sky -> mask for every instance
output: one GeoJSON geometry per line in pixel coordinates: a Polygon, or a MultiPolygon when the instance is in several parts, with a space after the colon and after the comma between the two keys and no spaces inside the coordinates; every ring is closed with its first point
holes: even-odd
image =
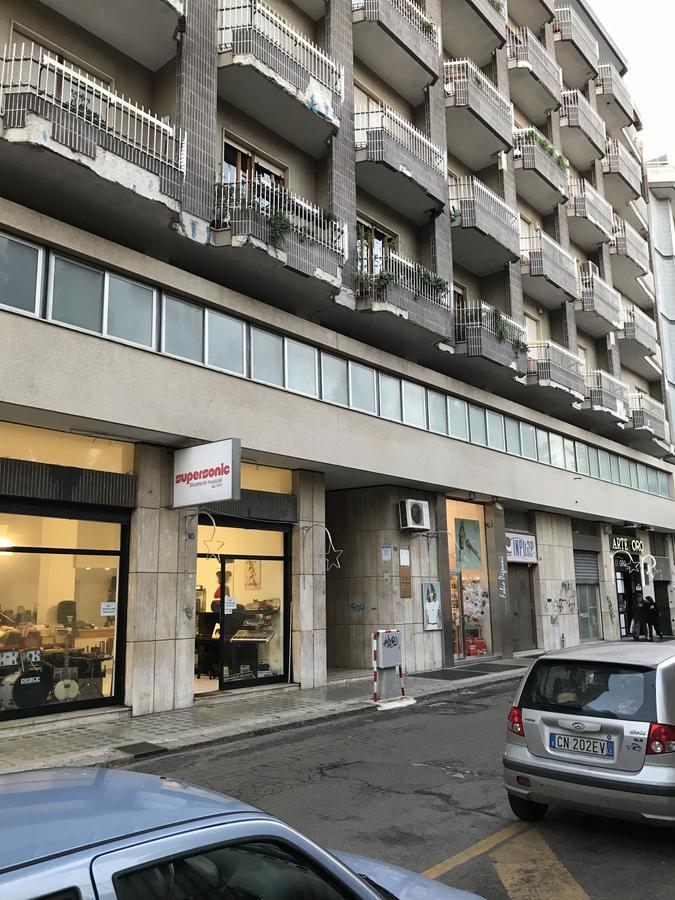
{"type": "Polygon", "coordinates": [[[589,0],[591,5],[628,62],[626,83],[641,116],[644,128],[641,135],[647,159],[666,153],[675,163],[675,99],[673,91],[675,84],[675,3],[671,0],[589,0]]]}

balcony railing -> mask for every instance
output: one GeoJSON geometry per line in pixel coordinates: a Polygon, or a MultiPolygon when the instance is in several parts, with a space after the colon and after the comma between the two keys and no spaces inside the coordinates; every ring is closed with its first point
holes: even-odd
{"type": "Polygon", "coordinates": [[[606,146],[606,127],[604,122],[580,91],[576,90],[563,91],[562,98],[562,104],[561,117],[567,118],[569,127],[578,127],[585,133],[595,146],[602,148],[606,146]]]}
{"type": "Polygon", "coordinates": [[[562,90],[562,70],[555,60],[546,50],[542,44],[528,28],[523,27],[515,29],[507,28],[508,58],[528,66],[533,70],[549,92],[555,97],[559,98],[562,90]]]}
{"type": "Polygon", "coordinates": [[[606,283],[600,276],[597,266],[589,261],[579,264],[579,301],[584,312],[594,312],[618,328],[620,324],[622,311],[620,294],[606,283]]]}
{"type": "Polygon", "coordinates": [[[447,281],[419,264],[404,258],[391,251],[386,253],[379,272],[357,271],[357,293],[363,297],[374,297],[378,299],[385,299],[389,288],[393,286],[403,289],[413,295],[415,299],[446,308],[451,309],[451,299],[447,281]]]}
{"type": "MultiPolygon", "coordinates": [[[[439,50],[440,44],[439,30],[437,25],[427,17],[422,9],[415,3],[410,0],[389,0],[390,4],[435,48],[439,50]]],[[[367,9],[368,0],[352,0],[352,10],[367,9]]]]}
{"type": "Polygon", "coordinates": [[[566,174],[569,169],[569,161],[535,126],[513,130],[514,149],[520,151],[526,168],[535,168],[534,153],[534,147],[538,147],[562,173],[566,174]]]}
{"type": "Polygon", "coordinates": [[[455,315],[455,335],[457,343],[467,341],[468,336],[472,329],[479,329],[491,335],[501,343],[510,343],[519,346],[525,346],[526,340],[525,328],[513,319],[505,315],[498,309],[484,302],[473,304],[467,304],[456,308],[455,315]]]}
{"type": "Polygon", "coordinates": [[[620,174],[639,195],[642,190],[642,171],[639,163],[627,149],[617,140],[613,138],[609,138],[606,143],[606,154],[602,164],[604,174],[620,174]]]}
{"type": "Polygon", "coordinates": [[[556,284],[561,286],[570,285],[573,291],[576,285],[577,273],[577,263],[576,258],[563,249],[559,244],[545,233],[539,230],[532,234],[521,236],[521,257],[527,262],[530,275],[544,275],[553,276],[556,284]]]}
{"type": "Polygon", "coordinates": [[[562,40],[575,42],[583,54],[585,59],[597,66],[599,58],[599,44],[577,13],[571,8],[556,8],[553,26],[555,31],[560,34],[562,40]]]}
{"type": "Polygon", "coordinates": [[[346,258],[347,247],[346,226],[324,210],[283,188],[258,178],[250,182],[220,183],[215,185],[215,197],[214,230],[236,228],[238,219],[244,220],[249,216],[254,216],[267,224],[269,232],[269,243],[279,249],[286,234],[293,233],[301,243],[310,242],[317,244],[346,258]]]}
{"type": "Polygon", "coordinates": [[[233,51],[237,55],[250,54],[259,55],[261,39],[274,47],[278,56],[274,69],[284,77],[289,67],[288,63],[302,70],[311,78],[332,92],[342,101],[344,93],[344,82],[343,69],[289,23],[261,0],[218,0],[217,20],[219,52],[233,51]]]}
{"type": "Polygon", "coordinates": [[[465,176],[456,178],[451,178],[449,182],[449,197],[451,206],[460,214],[464,227],[471,227],[471,211],[466,209],[466,205],[470,203],[480,207],[483,211],[509,229],[518,231],[518,215],[505,201],[474,176],[465,176]]]}
{"type": "Polygon", "coordinates": [[[570,197],[568,203],[568,207],[573,215],[591,220],[611,238],[614,231],[614,215],[611,205],[584,179],[570,179],[570,197]]]}
{"type": "Polygon", "coordinates": [[[644,348],[655,348],[658,340],[656,322],[635,306],[631,306],[622,308],[621,320],[622,330],[620,337],[629,340],[635,340],[644,348]]]}
{"type": "Polygon", "coordinates": [[[626,113],[633,117],[634,113],[634,104],[622,78],[614,66],[610,63],[602,63],[599,67],[599,74],[597,80],[597,92],[606,95],[613,95],[619,104],[626,113]]]}
{"type": "Polygon", "coordinates": [[[635,262],[646,274],[650,272],[650,262],[649,247],[646,241],[625,220],[618,216],[614,216],[613,236],[611,243],[612,250],[618,254],[626,256],[635,262]]]}
{"type": "Polygon", "coordinates": [[[368,132],[382,131],[388,135],[412,155],[436,172],[444,175],[447,169],[445,152],[432,143],[424,134],[404,119],[391,108],[385,105],[381,105],[375,108],[363,109],[357,109],[354,116],[355,126],[355,140],[357,148],[368,146],[368,132]]]}
{"type": "Polygon", "coordinates": [[[474,89],[479,92],[483,100],[507,128],[512,121],[512,111],[510,102],[499,92],[497,88],[471,60],[467,59],[445,61],[444,68],[445,89],[447,96],[455,96],[455,105],[460,106],[465,106],[469,104],[469,89],[474,89]]]}
{"type": "Polygon", "coordinates": [[[634,428],[648,428],[653,431],[656,437],[665,439],[668,433],[665,406],[653,398],[643,393],[633,392],[628,395],[629,410],[633,419],[634,428]]]}
{"type": "Polygon", "coordinates": [[[5,47],[0,84],[0,109],[6,128],[21,125],[27,112],[41,114],[53,121],[58,131],[70,135],[76,126],[82,136],[89,135],[101,146],[142,166],[160,171],[165,167],[182,176],[185,169],[185,145],[181,131],[171,124],[104,86],[76,67],[63,63],[39,44],[26,42],[5,47]]]}
{"type": "Polygon", "coordinates": [[[550,381],[556,384],[564,386],[581,394],[584,386],[584,364],[580,357],[553,341],[547,340],[530,343],[528,347],[528,374],[536,374],[540,381],[550,381]]]}
{"type": "Polygon", "coordinates": [[[628,418],[629,391],[625,384],[602,370],[594,370],[587,374],[586,384],[588,396],[592,405],[612,410],[623,418],[628,418]]]}

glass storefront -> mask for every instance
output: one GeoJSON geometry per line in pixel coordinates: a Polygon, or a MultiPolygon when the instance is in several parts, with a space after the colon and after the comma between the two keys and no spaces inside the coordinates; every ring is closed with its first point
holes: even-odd
{"type": "Polygon", "coordinates": [[[123,549],[127,529],[119,522],[56,516],[51,509],[49,515],[29,515],[0,512],[0,718],[93,705],[120,699],[123,634],[123,585],[127,584],[123,549]]]}
{"type": "Polygon", "coordinates": [[[195,670],[194,685],[196,694],[252,685],[287,680],[290,672],[289,650],[288,559],[290,534],[282,527],[230,527],[201,520],[199,525],[196,589],[195,640],[195,670]]]}
{"type": "Polygon", "coordinates": [[[492,645],[489,588],[484,509],[481,505],[447,500],[448,539],[450,563],[450,581],[453,618],[454,648],[456,657],[482,656],[491,653],[492,645]]]}

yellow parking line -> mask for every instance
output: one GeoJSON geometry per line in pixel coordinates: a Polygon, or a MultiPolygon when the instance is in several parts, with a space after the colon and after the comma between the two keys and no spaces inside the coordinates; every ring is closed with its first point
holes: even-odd
{"type": "Polygon", "coordinates": [[[493,850],[490,854],[490,858],[505,889],[512,900],[549,900],[553,896],[558,900],[589,900],[589,896],[576,881],[537,831],[529,830],[507,843],[493,850]]]}
{"type": "Polygon", "coordinates": [[[423,872],[426,877],[435,879],[462,864],[493,849],[500,844],[521,833],[531,826],[522,822],[515,822],[490,836],[478,842],[472,846],[454,855],[423,872]]]}

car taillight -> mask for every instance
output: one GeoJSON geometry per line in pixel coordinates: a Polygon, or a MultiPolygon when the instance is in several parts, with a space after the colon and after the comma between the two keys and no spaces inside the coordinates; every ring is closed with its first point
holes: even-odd
{"type": "Polygon", "coordinates": [[[523,736],[524,734],[521,709],[518,707],[512,707],[508,716],[508,729],[515,734],[523,736]]]}
{"type": "Polygon", "coordinates": [[[650,755],[675,752],[675,726],[658,724],[652,723],[650,727],[647,744],[647,748],[646,753],[650,755]]]}

